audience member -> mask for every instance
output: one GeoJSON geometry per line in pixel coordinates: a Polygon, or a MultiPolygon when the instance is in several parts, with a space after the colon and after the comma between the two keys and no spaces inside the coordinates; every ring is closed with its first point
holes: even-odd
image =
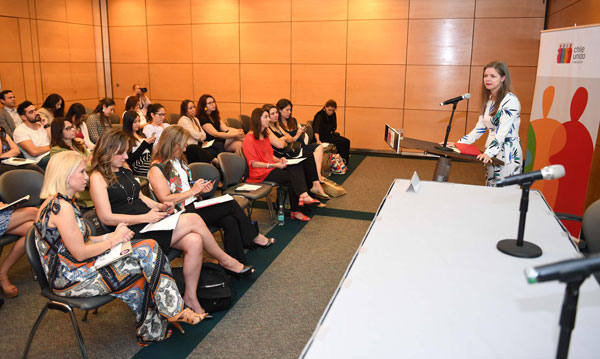
{"type": "Polygon", "coordinates": [[[87,126],[89,131],[90,139],[95,145],[99,138],[107,129],[112,127],[112,124],[110,120],[109,116],[113,114],[115,110],[115,103],[113,99],[109,98],[103,98],[92,112],[86,119],[87,126]]]}
{"type": "Polygon", "coordinates": [[[242,129],[229,128],[226,124],[221,121],[220,114],[215,100],[211,95],[205,94],[199,98],[197,109],[199,121],[207,135],[206,141],[214,140],[213,145],[208,149],[215,158],[219,153],[224,151],[235,152],[242,147],[242,142],[245,135],[242,129]]]}
{"type": "Polygon", "coordinates": [[[40,197],[47,198],[42,205],[35,224],[36,244],[48,281],[54,293],[58,295],[72,297],[86,297],[110,294],[124,301],[136,315],[136,322],[138,342],[141,346],[169,338],[172,333],[167,328],[169,322],[181,330],[179,322],[195,325],[207,316],[186,308],[171,273],[171,268],[160,247],[153,239],[133,239],[134,233],[123,223],[119,223],[114,231],[101,236],[90,236],[79,209],[72,199],[77,192],[85,189],[89,178],[86,171],[86,164],[82,157],[74,151],[67,151],[56,155],[50,161],[40,197]],[[132,253],[104,267],[100,270],[95,267],[97,257],[121,242],[131,241],[132,253]]]}
{"type": "Polygon", "coordinates": [[[165,119],[167,115],[165,108],[159,103],[151,104],[148,110],[149,118],[151,122],[144,126],[143,132],[147,138],[155,136],[157,142],[158,141],[164,129],[171,125],[165,122],[165,119]]]}
{"type": "Polygon", "coordinates": [[[323,108],[315,114],[313,122],[313,127],[315,134],[315,139],[316,143],[320,144],[323,142],[333,143],[336,147],[341,157],[346,161],[346,165],[349,165],[350,140],[336,132],[337,126],[337,120],[336,113],[337,103],[333,100],[328,100],[323,108]]]}
{"type": "Polygon", "coordinates": [[[206,181],[200,178],[194,182],[183,155],[183,150],[188,142],[189,133],[180,126],[171,126],[165,130],[154,152],[152,167],[148,173],[150,184],[157,198],[162,202],[178,203],[178,209],[185,209],[187,213],[197,213],[207,225],[213,225],[223,229],[224,233],[223,240],[226,252],[242,263],[246,262],[246,257],[244,253],[244,248],[251,248],[255,244],[266,247],[271,245],[275,241],[265,237],[258,232],[235,200],[225,202],[196,210],[193,204],[202,193],[210,192],[215,184],[214,181],[206,181]]]}
{"type": "Polygon", "coordinates": [[[248,183],[255,183],[265,181],[272,181],[288,188],[291,211],[290,215],[292,219],[296,219],[307,222],[311,219],[300,211],[299,207],[306,205],[317,205],[322,204],[308,195],[307,183],[318,181],[313,161],[305,160],[297,164],[288,166],[287,159],[275,157],[270,140],[271,136],[277,139],[268,129],[270,121],[269,112],[265,109],[255,108],[251,116],[251,130],[246,136],[243,143],[243,150],[249,169],[248,183]]]}
{"type": "Polygon", "coordinates": [[[152,151],[156,138],[154,134],[147,139],[140,127],[140,117],[138,112],[132,111],[126,111],[123,116],[123,131],[128,135],[128,141],[127,162],[135,175],[146,176],[150,167],[152,159],[152,151]]]}
{"type": "MultiPolygon", "coordinates": [[[[13,157],[18,157],[21,153],[17,145],[5,131],[1,126],[0,128],[0,161],[13,157]]],[[[43,174],[45,173],[40,167],[35,164],[28,164],[19,166],[15,166],[6,164],[0,162],[0,175],[8,171],[16,169],[29,169],[37,171],[43,174]]]]}
{"type": "Polygon", "coordinates": [[[124,132],[112,128],[100,137],[93,155],[90,182],[90,190],[98,217],[102,223],[113,228],[120,223],[127,223],[135,234],[134,238],[151,238],[157,241],[163,251],[168,252],[171,247],[185,251],[183,269],[186,288],[184,296],[185,304],[198,313],[205,313],[198,300],[196,292],[202,264],[203,249],[216,258],[222,266],[233,272],[247,275],[253,273],[253,267],[244,265],[224,252],[218,245],[204,222],[197,214],[185,213],[180,215],[175,229],[167,231],[152,231],[141,234],[140,230],[150,223],[154,223],[164,218],[173,211],[173,204],[168,202],[160,203],[152,200],[140,192],[140,186],[129,169],[122,167],[127,159],[128,138],[124,132]]]}
{"type": "Polygon", "coordinates": [[[22,153],[26,158],[35,161],[44,170],[49,159],[50,143],[50,126],[45,118],[42,118],[33,104],[29,101],[25,101],[18,105],[17,110],[22,119],[23,123],[16,128],[14,132],[14,141],[20,148],[22,153]]]}
{"type": "Polygon", "coordinates": [[[68,111],[66,117],[73,125],[76,131],[76,138],[82,139],[84,143],[88,150],[93,150],[95,146],[90,139],[88,129],[85,120],[87,116],[85,108],[81,103],[75,103],[70,106],[68,111]]]}
{"type": "Polygon", "coordinates": [[[179,125],[189,132],[190,136],[188,145],[185,149],[185,154],[188,163],[199,162],[211,163],[216,164],[216,158],[206,149],[202,148],[202,143],[206,138],[206,134],[196,116],[196,107],[192,100],[186,99],[181,103],[180,112],[181,117],[178,121],[178,125],[179,125]]]}
{"type": "Polygon", "coordinates": [[[39,109],[39,113],[42,117],[46,118],[48,124],[51,124],[54,119],[60,117],[64,117],[64,109],[65,105],[64,100],[59,94],[52,93],[45,100],[43,104],[41,109],[39,109]]]}
{"type": "MultiPolygon", "coordinates": [[[[32,225],[37,212],[37,208],[31,207],[22,207],[20,208],[12,208],[0,209],[0,236],[7,234],[12,234],[20,237],[16,242],[0,267],[0,286],[6,298],[12,298],[18,296],[18,288],[11,283],[9,279],[8,273],[11,267],[22,257],[25,252],[24,245],[24,237],[29,229],[32,225]]],[[[6,203],[0,202],[0,207],[4,207],[6,203]]]]}
{"type": "Polygon", "coordinates": [[[130,97],[137,97],[139,100],[138,106],[138,110],[140,111],[145,118],[147,114],[147,110],[151,104],[150,99],[146,96],[147,88],[143,88],[138,84],[134,84],[132,87],[133,93],[129,96],[124,99],[126,104],[130,97]]]}
{"type": "Polygon", "coordinates": [[[147,123],[145,113],[140,110],[140,103],[139,96],[129,96],[125,104],[125,110],[123,114],[123,116],[126,111],[133,111],[137,113],[138,113],[140,121],[140,128],[143,128],[147,123]]]}
{"type": "Polygon", "coordinates": [[[76,137],[77,131],[72,123],[68,119],[60,117],[62,118],[55,118],[51,125],[51,142],[50,157],[64,151],[77,151],[89,164],[90,158],[90,154],[83,142],[83,140],[76,137]]]}
{"type": "Polygon", "coordinates": [[[4,107],[0,111],[0,127],[4,128],[5,132],[10,136],[13,137],[13,133],[16,128],[23,123],[23,122],[18,113],[16,107],[16,98],[14,94],[11,90],[5,90],[0,93],[0,102],[4,107]]]}

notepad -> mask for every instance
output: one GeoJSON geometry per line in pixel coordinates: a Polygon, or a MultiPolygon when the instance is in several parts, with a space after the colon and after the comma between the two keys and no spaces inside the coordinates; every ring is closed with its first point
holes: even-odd
{"type": "Polygon", "coordinates": [[[210,141],[203,142],[202,147],[203,148],[208,148],[212,146],[214,142],[214,140],[210,140],[210,141]]]}
{"type": "Polygon", "coordinates": [[[205,200],[195,202],[194,205],[196,209],[202,208],[222,203],[233,200],[232,196],[228,194],[225,195],[221,196],[220,196],[205,200]]]}
{"type": "Polygon", "coordinates": [[[0,211],[8,209],[13,207],[21,203],[28,201],[30,198],[29,194],[25,196],[4,206],[0,208],[0,211]]]}
{"type": "Polygon", "coordinates": [[[98,269],[110,264],[122,258],[131,254],[132,250],[131,241],[123,242],[117,244],[111,248],[109,252],[102,255],[97,258],[94,266],[98,269]]]}
{"type": "Polygon", "coordinates": [[[455,143],[456,148],[458,149],[459,153],[468,155],[472,155],[476,156],[482,153],[479,150],[475,145],[471,144],[459,143],[455,143]]]}
{"type": "Polygon", "coordinates": [[[170,215],[157,222],[147,224],[139,233],[144,233],[152,231],[166,231],[175,229],[177,223],[180,216],[183,212],[183,209],[170,215]]]}
{"type": "Polygon", "coordinates": [[[292,159],[287,159],[287,164],[290,165],[294,165],[299,163],[303,161],[306,158],[296,158],[292,159]]]}
{"type": "Polygon", "coordinates": [[[243,186],[237,187],[235,191],[242,192],[242,191],[245,192],[253,191],[261,188],[261,186],[260,185],[244,184],[243,186]]]}
{"type": "Polygon", "coordinates": [[[2,163],[9,165],[16,166],[21,166],[29,164],[36,164],[37,162],[33,160],[15,157],[11,157],[2,161],[2,163]]]}

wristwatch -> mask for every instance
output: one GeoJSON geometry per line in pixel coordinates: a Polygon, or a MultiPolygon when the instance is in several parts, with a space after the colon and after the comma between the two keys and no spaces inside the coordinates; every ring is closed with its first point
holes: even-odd
{"type": "Polygon", "coordinates": [[[45,129],[50,127],[52,125],[48,124],[46,124],[42,127],[45,129]]]}

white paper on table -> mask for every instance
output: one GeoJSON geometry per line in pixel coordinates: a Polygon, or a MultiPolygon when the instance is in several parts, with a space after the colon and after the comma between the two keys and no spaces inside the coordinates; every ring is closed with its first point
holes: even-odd
{"type": "Polygon", "coordinates": [[[418,192],[418,191],[420,187],[420,179],[416,171],[415,170],[411,179],[408,188],[405,190],[408,192],[418,192]]]}
{"type": "Polygon", "coordinates": [[[261,188],[261,186],[259,185],[245,184],[241,186],[236,188],[236,191],[253,191],[261,188]]]}
{"type": "Polygon", "coordinates": [[[208,148],[212,146],[214,142],[214,140],[210,140],[210,141],[203,142],[202,147],[203,148],[208,148]]]}
{"type": "Polygon", "coordinates": [[[303,161],[306,158],[296,158],[292,159],[287,159],[287,164],[290,165],[294,165],[299,163],[303,161]]]}
{"type": "Polygon", "coordinates": [[[233,200],[232,196],[228,194],[224,195],[205,200],[195,202],[194,205],[196,209],[202,208],[217,204],[222,203],[233,200]]]}
{"type": "Polygon", "coordinates": [[[144,233],[152,231],[157,231],[172,230],[176,227],[178,220],[180,216],[183,212],[183,209],[170,215],[157,222],[147,224],[139,233],[144,233]]]}
{"type": "Polygon", "coordinates": [[[37,162],[33,160],[21,158],[13,157],[12,157],[2,161],[2,163],[9,165],[16,166],[20,166],[30,164],[36,164],[37,162]]]}

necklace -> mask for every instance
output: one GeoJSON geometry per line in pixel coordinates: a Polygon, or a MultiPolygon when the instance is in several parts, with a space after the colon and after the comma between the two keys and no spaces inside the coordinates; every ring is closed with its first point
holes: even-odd
{"type": "Polygon", "coordinates": [[[135,184],[124,171],[120,167],[119,171],[122,175],[128,178],[132,185],[132,193],[130,197],[124,186],[118,181],[117,182],[117,183],[122,190],[124,191],[127,198],[127,202],[130,206],[133,203],[135,191],[135,184]]]}

